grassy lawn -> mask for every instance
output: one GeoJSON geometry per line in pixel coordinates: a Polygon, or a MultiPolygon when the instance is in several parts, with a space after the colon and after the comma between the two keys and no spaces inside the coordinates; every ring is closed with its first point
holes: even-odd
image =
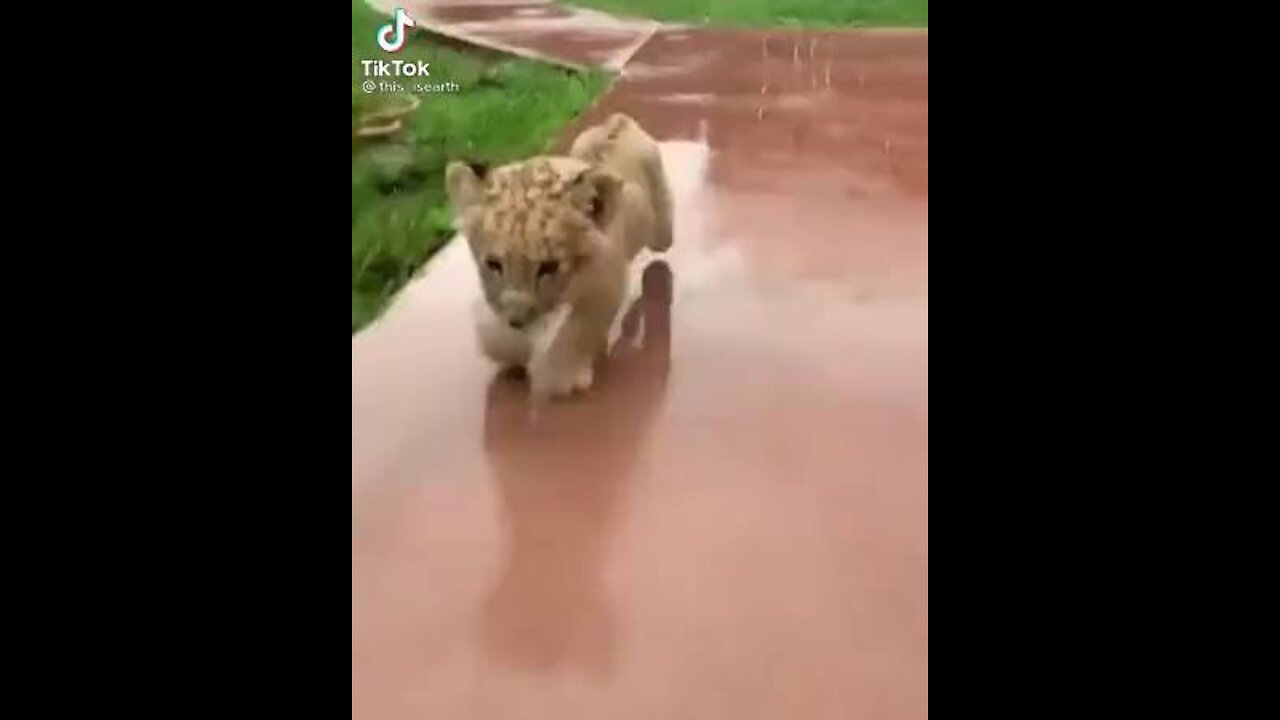
{"type": "MultiPolygon", "coordinates": [[[[391,55],[378,48],[375,31],[388,20],[358,0],[352,2],[352,333],[374,319],[390,298],[452,234],[443,180],[444,168],[450,158],[499,163],[541,153],[560,128],[589,105],[610,81],[605,73],[577,74],[537,63],[482,52],[417,32],[401,52],[391,55]],[[389,137],[372,140],[357,138],[357,127],[368,114],[405,102],[403,96],[363,92],[364,73],[360,60],[389,59],[429,62],[430,78],[420,82],[456,82],[460,92],[417,94],[422,105],[407,117],[402,130],[389,137]]],[[[376,78],[397,82],[413,93],[418,77],[376,78]]]]}
{"type": "Polygon", "coordinates": [[[928,27],[928,0],[568,0],[570,4],[610,11],[618,14],[689,23],[704,23],[753,27],[788,25],[823,27],[928,27]]]}

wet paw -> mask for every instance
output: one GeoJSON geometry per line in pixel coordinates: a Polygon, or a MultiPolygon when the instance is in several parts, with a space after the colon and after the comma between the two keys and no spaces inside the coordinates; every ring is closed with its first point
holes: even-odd
{"type": "Polygon", "coordinates": [[[573,384],[573,390],[581,392],[585,392],[591,388],[594,380],[594,369],[589,363],[576,373],[573,384]]]}
{"type": "Polygon", "coordinates": [[[590,364],[575,369],[565,368],[551,368],[535,362],[530,368],[530,382],[533,395],[538,399],[560,399],[569,397],[578,392],[584,392],[590,389],[594,381],[594,369],[590,364]]]}

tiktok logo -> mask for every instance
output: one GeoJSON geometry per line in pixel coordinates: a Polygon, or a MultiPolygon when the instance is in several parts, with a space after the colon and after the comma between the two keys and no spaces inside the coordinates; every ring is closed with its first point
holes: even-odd
{"type": "Polygon", "coordinates": [[[377,34],[377,40],[382,49],[388,52],[397,52],[403,48],[406,40],[405,28],[416,27],[416,23],[403,8],[396,8],[394,12],[394,21],[381,27],[377,34]]]}

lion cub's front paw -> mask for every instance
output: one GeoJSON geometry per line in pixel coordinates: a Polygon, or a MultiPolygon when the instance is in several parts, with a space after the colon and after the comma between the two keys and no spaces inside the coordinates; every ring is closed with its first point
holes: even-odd
{"type": "Polygon", "coordinates": [[[578,370],[574,375],[573,390],[581,392],[585,392],[589,390],[593,384],[594,378],[594,367],[589,363],[578,370]]]}
{"type": "Polygon", "coordinates": [[[548,363],[535,360],[529,367],[531,390],[536,399],[550,399],[566,398],[577,392],[585,392],[590,389],[594,381],[594,368],[590,362],[573,366],[555,367],[548,363]]]}

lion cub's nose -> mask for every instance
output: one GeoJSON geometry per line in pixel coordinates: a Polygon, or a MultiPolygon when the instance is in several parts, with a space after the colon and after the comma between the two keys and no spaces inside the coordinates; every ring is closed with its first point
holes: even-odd
{"type": "Polygon", "coordinates": [[[514,329],[522,329],[528,325],[534,310],[534,298],[527,293],[509,290],[503,293],[500,300],[502,308],[502,315],[506,318],[508,325],[514,329]]]}

